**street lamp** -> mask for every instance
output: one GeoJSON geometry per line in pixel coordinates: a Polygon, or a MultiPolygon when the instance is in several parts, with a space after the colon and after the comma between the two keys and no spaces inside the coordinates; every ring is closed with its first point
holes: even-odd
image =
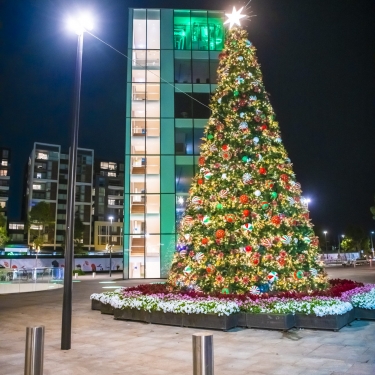
{"type": "MultiPolygon", "coordinates": [[[[111,255],[112,251],[112,244],[109,243],[110,242],[112,242],[113,241],[109,241],[109,239],[108,238],[108,248],[110,253],[110,262],[109,271],[109,275],[111,278],[112,264],[112,259],[111,255]]],[[[112,232],[112,223],[114,218],[113,216],[109,216],[109,220],[111,221],[110,231],[109,229],[110,236],[112,232]]]]}
{"type": "Polygon", "coordinates": [[[327,231],[323,231],[323,232],[325,236],[325,240],[326,254],[327,259],[328,259],[328,255],[327,242],[327,237],[326,236],[328,232],[327,231]]]}
{"type": "Polygon", "coordinates": [[[74,92],[73,117],[71,132],[71,144],[69,154],[69,161],[67,199],[66,234],[65,264],[62,321],[61,350],[69,350],[71,347],[72,294],[72,273],[74,241],[75,192],[77,159],[78,137],[79,124],[80,102],[81,81],[82,69],[83,36],[85,31],[92,29],[92,20],[88,14],[82,14],[76,18],[72,18],[68,20],[68,27],[76,33],[78,37],[74,92]]]}
{"type": "Polygon", "coordinates": [[[371,231],[371,237],[370,235],[371,240],[371,244],[372,256],[374,259],[374,250],[373,241],[373,237],[374,231],[371,231]]]}

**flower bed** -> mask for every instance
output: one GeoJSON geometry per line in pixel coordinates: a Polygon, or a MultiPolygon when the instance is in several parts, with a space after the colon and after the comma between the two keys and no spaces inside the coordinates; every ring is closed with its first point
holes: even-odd
{"type": "Polygon", "coordinates": [[[155,284],[141,285],[137,287],[117,289],[117,291],[91,295],[91,299],[100,302],[102,307],[102,313],[110,313],[114,311],[115,319],[122,319],[180,326],[186,326],[227,330],[236,326],[287,330],[294,326],[306,328],[327,329],[337,330],[354,319],[353,306],[375,312],[375,285],[365,285],[345,280],[332,280],[330,290],[308,293],[280,293],[257,295],[231,295],[219,294],[212,296],[190,291],[177,292],[169,292],[164,284],[155,284]]]}

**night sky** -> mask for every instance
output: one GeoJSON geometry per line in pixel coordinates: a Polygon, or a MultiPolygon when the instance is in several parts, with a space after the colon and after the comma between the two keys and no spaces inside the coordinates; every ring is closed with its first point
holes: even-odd
{"type": "MultiPolygon", "coordinates": [[[[253,0],[251,9],[256,16],[246,23],[250,39],[257,48],[266,87],[277,115],[284,142],[305,195],[312,199],[310,206],[311,216],[317,228],[329,230],[329,236],[337,236],[350,224],[362,225],[366,230],[375,229],[369,208],[372,204],[375,191],[375,155],[374,150],[375,128],[375,1],[369,0],[253,0]]],[[[242,6],[245,1],[195,0],[184,1],[132,0],[80,1],[54,0],[16,1],[0,0],[0,146],[11,147],[13,155],[9,219],[15,220],[20,217],[21,207],[23,169],[35,141],[60,144],[67,150],[69,141],[76,48],[76,36],[66,30],[65,19],[77,8],[91,10],[96,19],[93,33],[126,54],[127,43],[128,7],[171,8],[179,6],[194,9],[224,9],[230,12],[233,5],[242,6]]],[[[124,147],[126,59],[89,35],[85,35],[81,103],[80,147],[93,148],[97,157],[118,160],[123,160],[124,147]]]]}

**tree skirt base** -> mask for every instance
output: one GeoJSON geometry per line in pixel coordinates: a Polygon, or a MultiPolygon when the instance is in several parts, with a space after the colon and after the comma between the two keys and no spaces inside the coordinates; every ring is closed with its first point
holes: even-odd
{"type": "Polygon", "coordinates": [[[216,314],[184,314],[183,319],[183,325],[186,327],[201,328],[221,330],[226,331],[236,327],[238,324],[238,320],[239,314],[235,313],[228,316],[225,315],[219,316],[216,314]]]}
{"type": "Polygon", "coordinates": [[[354,315],[352,311],[350,311],[342,315],[329,315],[321,317],[318,317],[314,315],[310,315],[296,314],[295,317],[295,326],[298,328],[302,328],[322,330],[330,330],[337,331],[349,323],[354,320],[354,315]]]}
{"type": "Polygon", "coordinates": [[[147,323],[185,327],[201,328],[223,330],[225,331],[236,327],[237,325],[239,314],[233,314],[229,316],[219,316],[215,314],[189,314],[173,313],[158,311],[147,312],[142,310],[132,309],[114,309],[114,319],[119,320],[125,320],[145,322],[147,323]]]}
{"type": "Polygon", "coordinates": [[[257,314],[247,313],[240,313],[239,321],[237,325],[241,327],[252,328],[280,330],[287,331],[295,326],[295,318],[293,314],[273,314],[261,313],[257,314]]]}
{"type": "Polygon", "coordinates": [[[109,304],[107,304],[101,303],[101,307],[100,308],[101,314],[105,314],[112,315],[114,314],[114,308],[109,304]]]}
{"type": "Polygon", "coordinates": [[[375,310],[373,309],[367,309],[355,307],[354,309],[355,313],[355,317],[356,319],[371,320],[375,320],[375,310]]]}
{"type": "Polygon", "coordinates": [[[91,301],[91,308],[92,310],[96,310],[100,311],[101,309],[101,302],[97,300],[93,299],[91,301]]]}
{"type": "Polygon", "coordinates": [[[150,323],[150,313],[146,311],[142,310],[132,309],[129,308],[125,309],[114,309],[114,319],[119,320],[123,320],[138,321],[143,322],[150,323]]]}

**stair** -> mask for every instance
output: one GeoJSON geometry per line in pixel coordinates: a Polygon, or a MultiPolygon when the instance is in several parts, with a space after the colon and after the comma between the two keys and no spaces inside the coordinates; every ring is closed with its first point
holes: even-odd
{"type": "Polygon", "coordinates": [[[132,170],[132,174],[146,174],[146,167],[144,166],[140,166],[142,167],[133,167],[132,170]]]}
{"type": "Polygon", "coordinates": [[[133,203],[131,207],[131,213],[145,213],[145,205],[143,204],[135,204],[133,203]]]}
{"type": "Polygon", "coordinates": [[[131,251],[131,256],[144,256],[145,250],[145,238],[143,237],[141,238],[132,238],[131,251]]]}

